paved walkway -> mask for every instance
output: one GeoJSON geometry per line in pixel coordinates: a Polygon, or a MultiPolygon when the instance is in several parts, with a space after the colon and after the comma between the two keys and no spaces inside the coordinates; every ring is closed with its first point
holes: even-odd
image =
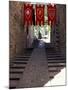
{"type": "Polygon", "coordinates": [[[42,48],[38,47],[40,48],[35,48],[33,52],[32,51],[32,55],[30,59],[29,58],[29,63],[28,63],[26,68],[23,74],[19,83],[18,88],[25,88],[30,87],[28,88],[33,87],[41,87],[45,85],[48,81],[48,72],[47,61],[46,56],[45,49],[43,46],[42,48]]]}

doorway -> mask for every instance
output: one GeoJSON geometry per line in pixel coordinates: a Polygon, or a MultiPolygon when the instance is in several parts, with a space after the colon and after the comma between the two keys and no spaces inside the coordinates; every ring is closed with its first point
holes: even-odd
{"type": "Polygon", "coordinates": [[[44,14],[44,25],[37,25],[35,24],[36,16],[35,3],[33,6],[33,25],[30,25],[28,29],[29,29],[28,32],[29,30],[28,35],[28,46],[27,44],[28,48],[31,48],[32,46],[32,44],[35,39],[39,40],[43,40],[42,41],[49,44],[50,42],[51,44],[51,27],[52,26],[48,25],[48,16],[47,9],[47,5],[45,5],[44,11],[45,9],[44,14]]]}

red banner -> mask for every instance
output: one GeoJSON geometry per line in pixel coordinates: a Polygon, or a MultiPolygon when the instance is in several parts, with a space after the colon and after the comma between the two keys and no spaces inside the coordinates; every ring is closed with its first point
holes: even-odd
{"type": "Polygon", "coordinates": [[[42,24],[43,26],[44,22],[44,5],[36,5],[36,25],[41,25],[42,24]]]}
{"type": "Polygon", "coordinates": [[[48,15],[48,23],[49,25],[51,21],[51,25],[52,25],[56,23],[56,5],[53,5],[49,4],[51,5],[47,5],[48,15]]]}
{"type": "Polygon", "coordinates": [[[27,25],[31,25],[32,23],[32,14],[33,6],[30,4],[24,4],[24,24],[27,25]]]}

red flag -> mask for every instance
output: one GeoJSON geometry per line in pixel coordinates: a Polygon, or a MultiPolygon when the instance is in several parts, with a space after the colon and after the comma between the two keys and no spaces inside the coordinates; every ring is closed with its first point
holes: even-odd
{"type": "Polygon", "coordinates": [[[48,15],[48,23],[49,25],[51,21],[51,25],[52,25],[56,23],[56,5],[53,5],[49,4],[51,5],[47,5],[48,15]]]}
{"type": "Polygon", "coordinates": [[[36,5],[36,22],[37,26],[39,24],[41,24],[39,25],[44,24],[44,5],[36,5]]]}
{"type": "Polygon", "coordinates": [[[32,10],[33,6],[30,4],[24,4],[24,24],[27,25],[31,25],[32,23],[32,10]]]}

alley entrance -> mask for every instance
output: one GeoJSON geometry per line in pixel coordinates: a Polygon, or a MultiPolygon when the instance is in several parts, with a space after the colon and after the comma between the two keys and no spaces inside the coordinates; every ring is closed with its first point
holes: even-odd
{"type": "MultiPolygon", "coordinates": [[[[28,31],[26,32],[28,32],[27,37],[27,48],[32,48],[33,46],[34,39],[35,40],[41,40],[45,43],[51,43],[51,25],[48,25],[48,16],[47,9],[47,5],[45,5],[44,12],[44,25],[37,25],[35,24],[35,20],[33,21],[33,25],[29,25],[28,27],[28,31]]],[[[33,18],[36,19],[36,12],[35,5],[33,5],[33,18]]]]}
{"type": "Polygon", "coordinates": [[[65,85],[66,83],[65,77],[66,71],[65,73],[66,65],[66,37],[65,39],[66,35],[66,16],[65,18],[66,12],[66,5],[53,4],[35,3],[30,3],[14,1],[10,1],[9,6],[9,19],[10,37],[10,53],[9,70],[9,87],[10,89],[21,88],[28,88],[39,87],[50,86],[61,85],[65,85]],[[61,74],[58,76],[56,75],[61,74]]]}

